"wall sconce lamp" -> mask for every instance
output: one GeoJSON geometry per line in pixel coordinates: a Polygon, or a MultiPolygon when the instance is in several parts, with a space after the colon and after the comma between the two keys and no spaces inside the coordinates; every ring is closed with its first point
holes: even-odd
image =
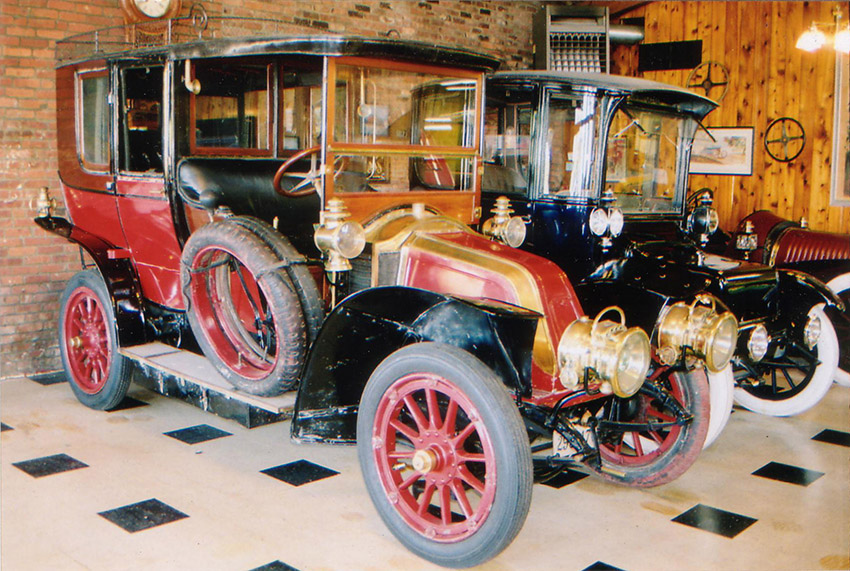
{"type": "MultiPolygon", "coordinates": [[[[816,51],[827,44],[827,35],[821,28],[829,29],[833,24],[829,23],[816,22],[812,22],[811,26],[801,34],[796,43],[796,48],[809,52],[816,51]]],[[[833,11],[834,22],[834,34],[832,39],[834,49],[838,52],[846,54],[850,54],[850,24],[846,25],[841,29],[840,22],[842,16],[840,8],[836,7],[833,11]]]]}

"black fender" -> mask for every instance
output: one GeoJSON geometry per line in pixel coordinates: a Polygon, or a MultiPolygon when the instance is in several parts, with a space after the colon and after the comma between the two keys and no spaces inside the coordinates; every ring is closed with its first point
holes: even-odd
{"type": "Polygon", "coordinates": [[[124,346],[136,345],[147,341],[145,331],[145,317],[139,281],[130,259],[126,257],[127,251],[113,246],[102,239],[74,225],[61,217],[35,217],[34,222],[43,229],[82,247],[92,258],[105,282],[108,291],[112,300],[118,336],[119,345],[124,346]]]}
{"type": "Polygon", "coordinates": [[[800,271],[787,269],[777,269],[779,286],[779,300],[780,312],[788,315],[805,314],[813,305],[824,303],[827,308],[834,308],[840,311],[845,311],[844,305],[840,298],[823,282],[811,275],[800,271]]]}
{"type": "Polygon", "coordinates": [[[531,395],[531,355],[539,314],[525,309],[496,302],[459,298],[408,287],[392,286],[363,290],[343,300],[326,319],[306,360],[296,401],[290,436],[297,441],[352,443],[356,441],[356,417],[361,395],[372,372],[384,359],[397,350],[412,343],[432,341],[453,345],[471,353],[492,369],[510,390],[521,396],[531,395]]]}

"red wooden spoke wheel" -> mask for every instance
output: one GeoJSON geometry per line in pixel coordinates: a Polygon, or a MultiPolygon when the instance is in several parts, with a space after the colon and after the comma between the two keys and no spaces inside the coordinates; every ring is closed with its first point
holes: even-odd
{"type": "Polygon", "coordinates": [[[603,409],[603,417],[624,428],[599,431],[599,449],[602,460],[601,475],[607,479],[638,487],[650,487],[670,482],[686,471],[696,459],[701,451],[708,431],[710,398],[707,378],[704,371],[674,372],[666,367],[659,367],[646,382],[655,384],[662,390],[655,394],[643,390],[629,399],[612,398],[603,409]],[[677,418],[684,414],[689,416],[691,420],[677,423],[677,418]]]}
{"type": "Polygon", "coordinates": [[[64,327],[64,335],[67,343],[68,363],[72,377],[81,390],[89,394],[95,394],[103,388],[110,370],[111,341],[107,331],[111,324],[107,323],[107,316],[96,294],[89,287],[80,287],[73,291],[66,305],[66,317],[64,327]]]}
{"type": "Polygon", "coordinates": [[[123,356],[118,353],[118,341],[112,301],[105,283],[97,271],[87,270],[75,274],[69,281],[62,295],[59,330],[59,345],[62,362],[71,387],[78,400],[90,408],[108,410],[119,404],[126,395],[131,379],[130,371],[123,356]]]}
{"type": "Polygon", "coordinates": [[[532,482],[531,454],[526,432],[518,411],[504,386],[480,360],[459,348],[438,343],[424,342],[411,344],[391,354],[373,371],[361,398],[357,423],[358,454],[367,490],[380,516],[395,536],[411,551],[437,564],[452,567],[466,567],[483,563],[505,549],[522,527],[530,505],[532,482]]]}
{"type": "Polygon", "coordinates": [[[433,540],[447,542],[458,541],[474,533],[491,509],[498,477],[492,442],[484,426],[475,426],[482,416],[474,404],[460,391],[445,380],[429,373],[407,375],[391,385],[377,410],[373,440],[379,477],[388,497],[397,499],[395,506],[406,523],[414,530],[433,540]]]}

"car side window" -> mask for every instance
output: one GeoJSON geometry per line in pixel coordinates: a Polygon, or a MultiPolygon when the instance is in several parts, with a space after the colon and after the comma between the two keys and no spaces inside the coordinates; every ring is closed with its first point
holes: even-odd
{"type": "Polygon", "coordinates": [[[122,74],[121,125],[121,135],[119,141],[119,165],[122,172],[158,174],[163,172],[162,147],[163,66],[157,65],[123,69],[122,74]]]}
{"type": "Polygon", "coordinates": [[[598,113],[598,101],[595,95],[574,93],[566,94],[554,93],[549,97],[548,108],[548,124],[545,136],[545,155],[547,159],[544,163],[544,193],[575,198],[587,198],[592,196],[594,186],[592,182],[594,149],[599,124],[598,113]]]}
{"type": "Polygon", "coordinates": [[[537,89],[514,89],[500,90],[489,95],[485,113],[484,170],[482,189],[486,191],[520,194],[526,194],[529,190],[530,171],[529,171],[533,106],[537,96],[537,89]]]}
{"type": "Polygon", "coordinates": [[[109,84],[107,70],[99,71],[82,73],[77,76],[77,149],[79,158],[84,168],[91,171],[109,171],[109,105],[108,100],[109,84]]]}
{"type": "Polygon", "coordinates": [[[199,83],[200,91],[193,95],[191,145],[193,153],[204,154],[271,156],[272,150],[272,135],[271,82],[273,74],[273,66],[261,63],[253,63],[202,61],[194,65],[194,78],[199,83]]]}

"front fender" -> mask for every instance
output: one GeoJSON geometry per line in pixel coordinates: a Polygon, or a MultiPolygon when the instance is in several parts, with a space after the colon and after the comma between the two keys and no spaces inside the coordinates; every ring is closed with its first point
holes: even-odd
{"type": "Polygon", "coordinates": [[[145,328],[145,319],[140,287],[136,273],[129,259],[122,256],[126,251],[114,247],[100,238],[74,225],[62,218],[50,216],[35,218],[34,222],[43,229],[82,247],[91,257],[98,268],[113,302],[119,345],[124,346],[136,345],[146,341],[145,328]]]}
{"type": "Polygon", "coordinates": [[[531,395],[531,354],[539,314],[515,306],[464,299],[413,288],[394,286],[364,290],[349,297],[337,306],[327,319],[312,347],[304,368],[296,401],[290,436],[295,440],[352,443],[356,440],[356,419],[360,398],[372,371],[390,354],[407,345],[418,342],[433,341],[449,344],[470,352],[492,369],[508,388],[522,396],[531,395]]]}
{"type": "Polygon", "coordinates": [[[845,311],[844,303],[826,284],[809,274],[794,270],[782,269],[778,271],[779,283],[779,300],[780,310],[784,313],[793,314],[797,313],[804,314],[814,305],[824,303],[827,308],[833,308],[839,311],[845,311]]]}

